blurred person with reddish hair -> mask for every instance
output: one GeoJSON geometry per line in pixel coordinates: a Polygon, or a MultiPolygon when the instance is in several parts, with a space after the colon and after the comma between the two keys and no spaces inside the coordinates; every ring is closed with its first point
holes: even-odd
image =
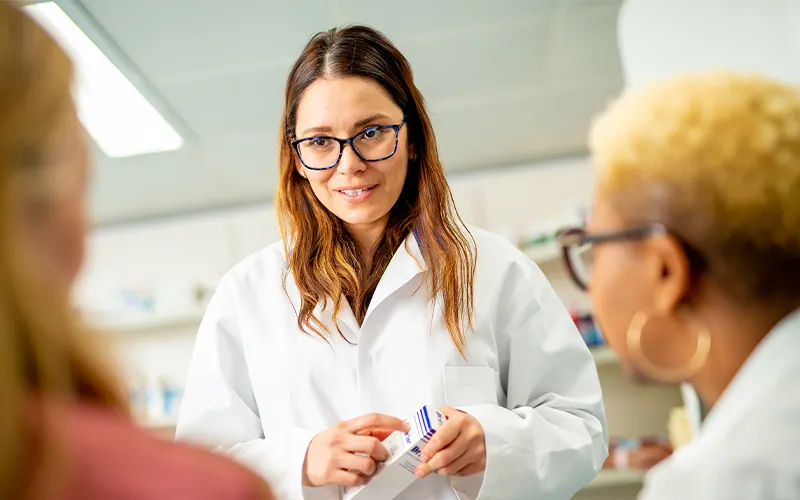
{"type": "Polygon", "coordinates": [[[86,192],[89,175],[88,143],[77,117],[72,97],[73,67],[63,50],[34,22],[7,1],[0,2],[0,212],[0,421],[0,498],[20,500],[145,500],[206,499],[271,500],[269,490],[259,478],[235,463],[207,451],[163,441],[136,427],[128,416],[125,394],[108,362],[90,346],[94,340],[70,308],[70,289],[82,265],[87,227],[86,192]]]}

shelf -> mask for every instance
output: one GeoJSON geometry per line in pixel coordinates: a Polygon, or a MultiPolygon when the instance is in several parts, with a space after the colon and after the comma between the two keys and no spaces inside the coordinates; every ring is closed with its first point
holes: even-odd
{"type": "Polygon", "coordinates": [[[561,247],[554,242],[550,243],[534,246],[523,249],[523,252],[532,260],[536,263],[541,265],[555,262],[561,259],[562,253],[561,247]]]}
{"type": "Polygon", "coordinates": [[[203,316],[203,310],[198,310],[175,314],[150,314],[144,313],[134,316],[112,320],[111,319],[99,320],[93,322],[99,328],[111,333],[128,334],[152,332],[171,330],[186,329],[196,330],[199,326],[203,316]]]}
{"type": "Polygon", "coordinates": [[[634,487],[641,486],[645,473],[641,471],[604,469],[598,475],[594,480],[587,485],[584,489],[594,489],[631,486],[634,487]]]}
{"type": "Polygon", "coordinates": [[[598,347],[590,347],[590,350],[597,366],[602,366],[607,365],[619,363],[619,359],[611,348],[606,346],[602,346],[598,347]]]}

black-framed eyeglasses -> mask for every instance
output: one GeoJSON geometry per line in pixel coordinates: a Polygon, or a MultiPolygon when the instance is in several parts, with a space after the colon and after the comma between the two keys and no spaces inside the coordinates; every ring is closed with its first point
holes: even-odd
{"type": "Polygon", "coordinates": [[[374,162],[388,159],[396,153],[398,144],[400,130],[406,122],[405,118],[399,124],[372,126],[365,129],[349,138],[345,139],[322,135],[293,140],[291,143],[304,167],[310,170],[321,171],[328,170],[336,167],[341,159],[345,145],[349,144],[358,157],[365,162],[374,162]]]}
{"type": "Polygon", "coordinates": [[[569,273],[576,284],[580,289],[587,291],[589,287],[589,277],[591,272],[592,258],[592,249],[594,245],[611,242],[636,240],[654,236],[671,234],[667,228],[660,224],[650,224],[620,231],[590,234],[582,227],[572,227],[559,230],[556,234],[556,239],[562,250],[565,263],[569,273]]]}

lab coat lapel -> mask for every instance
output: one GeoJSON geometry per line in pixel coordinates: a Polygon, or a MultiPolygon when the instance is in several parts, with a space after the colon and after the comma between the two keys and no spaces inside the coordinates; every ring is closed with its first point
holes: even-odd
{"type": "Polygon", "coordinates": [[[348,340],[352,342],[356,341],[360,328],[348,300],[343,300],[342,307],[338,314],[337,319],[340,324],[340,328],[345,328],[350,330],[355,338],[351,338],[346,332],[344,332],[348,340]]]}
{"type": "Polygon", "coordinates": [[[416,232],[412,232],[406,239],[393,256],[376,289],[370,302],[364,322],[380,304],[400,288],[418,275],[424,272],[427,268],[416,232]]]}
{"type": "MultiPolygon", "coordinates": [[[[343,299],[342,305],[336,319],[340,329],[346,340],[351,343],[357,343],[360,328],[351,307],[347,301],[343,299]]],[[[333,300],[328,297],[324,308],[321,300],[315,308],[314,315],[322,320],[324,324],[329,325],[330,333],[337,334],[336,326],[333,320],[333,300]]]]}

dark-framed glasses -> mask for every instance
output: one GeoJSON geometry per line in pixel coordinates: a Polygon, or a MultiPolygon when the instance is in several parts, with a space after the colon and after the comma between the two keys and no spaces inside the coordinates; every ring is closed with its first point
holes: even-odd
{"type": "Polygon", "coordinates": [[[660,224],[650,224],[648,225],[613,232],[589,233],[582,227],[570,227],[559,230],[556,234],[556,239],[562,250],[565,264],[573,280],[580,289],[587,291],[589,287],[589,280],[593,261],[592,250],[595,245],[604,243],[636,240],[658,235],[671,234],[666,227],[660,224]]]}
{"type": "Polygon", "coordinates": [[[399,124],[372,126],[365,129],[347,139],[343,139],[330,136],[320,135],[293,140],[291,144],[304,167],[310,170],[321,171],[328,170],[336,167],[341,159],[345,145],[349,144],[358,157],[365,162],[374,162],[387,159],[396,154],[400,130],[406,122],[405,118],[399,124]]]}

